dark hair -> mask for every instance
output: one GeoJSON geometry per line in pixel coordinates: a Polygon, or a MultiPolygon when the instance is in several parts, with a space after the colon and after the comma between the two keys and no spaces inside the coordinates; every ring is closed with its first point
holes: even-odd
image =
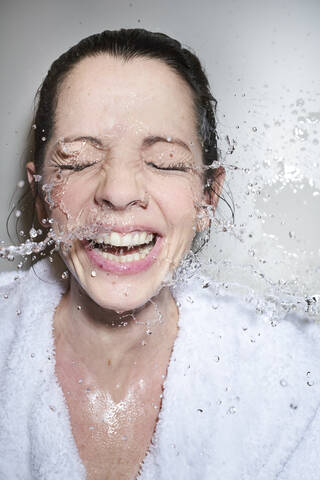
{"type": "MultiPolygon", "coordinates": [[[[37,93],[36,99],[37,103],[33,123],[33,127],[30,132],[30,147],[28,161],[34,161],[37,174],[41,174],[46,146],[53,132],[56,105],[60,85],[76,64],[84,58],[106,53],[115,57],[119,57],[127,61],[139,57],[158,59],[167,65],[184,80],[191,90],[193,97],[197,121],[197,128],[203,151],[203,165],[214,167],[205,169],[204,178],[204,187],[207,191],[214,189],[215,171],[214,166],[218,159],[216,124],[215,116],[216,102],[210,91],[209,82],[197,56],[183,46],[176,40],[162,33],[155,33],[142,29],[122,29],[115,31],[106,31],[87,37],[71,48],[54,61],[37,93]]],[[[32,227],[26,219],[29,212],[29,222],[31,213],[33,222],[38,226],[34,211],[34,198],[29,187],[20,201],[19,208],[23,211],[22,219],[27,230],[32,227]]],[[[233,215],[232,207],[226,200],[220,197],[227,203],[233,215]]]]}

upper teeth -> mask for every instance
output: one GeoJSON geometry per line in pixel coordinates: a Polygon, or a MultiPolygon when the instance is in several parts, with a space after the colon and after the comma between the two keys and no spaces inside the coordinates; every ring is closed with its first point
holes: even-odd
{"type": "Polygon", "coordinates": [[[95,241],[98,243],[103,243],[108,244],[114,246],[133,246],[140,245],[151,242],[153,238],[154,234],[147,232],[136,232],[128,233],[123,235],[117,232],[112,231],[111,233],[107,233],[98,235],[95,241]]]}

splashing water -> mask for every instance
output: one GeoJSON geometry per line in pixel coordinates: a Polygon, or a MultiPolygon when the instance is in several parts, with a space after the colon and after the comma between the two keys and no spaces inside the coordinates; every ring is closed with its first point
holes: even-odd
{"type": "MultiPolygon", "coordinates": [[[[318,144],[320,113],[311,109],[308,114],[305,99],[299,98],[292,107],[293,120],[287,125],[280,119],[273,122],[278,129],[281,125],[286,132],[288,152],[286,158],[278,148],[268,149],[263,158],[257,154],[257,162],[246,163],[246,147],[236,135],[232,139],[230,132],[220,143],[220,159],[213,168],[224,167],[232,187],[233,197],[225,190],[224,195],[227,202],[231,205],[235,195],[236,222],[231,221],[227,205],[221,199],[216,212],[209,206],[198,205],[199,211],[198,218],[208,216],[211,221],[211,239],[208,230],[197,236],[198,244],[209,243],[203,252],[196,254],[190,251],[163,283],[169,285],[185,281],[196,273],[203,271],[211,278],[217,294],[233,293],[240,294],[249,304],[255,304],[257,313],[269,318],[276,326],[278,319],[292,311],[320,320],[320,285],[313,280],[319,279],[319,248],[316,237],[309,232],[306,239],[305,230],[307,226],[312,231],[312,215],[306,215],[303,224],[299,224],[293,213],[304,204],[312,209],[320,197],[320,178],[316,175],[310,177],[307,162],[299,162],[300,156],[292,154],[292,145],[296,148],[310,148],[304,155],[312,158],[315,171],[318,167],[314,150],[318,144]],[[288,163],[288,156],[296,160],[288,163]]],[[[50,211],[59,208],[63,215],[74,222],[70,228],[61,229],[50,219],[43,219],[43,223],[50,227],[44,239],[38,240],[42,233],[33,228],[24,242],[17,246],[0,246],[0,257],[12,261],[18,256],[26,257],[34,255],[43,256],[48,247],[53,251],[70,249],[74,240],[94,240],[100,231],[106,232],[105,223],[108,214],[108,223],[112,224],[113,218],[111,212],[92,208],[86,219],[87,224],[81,225],[81,211],[75,219],[65,206],[64,190],[71,177],[62,175],[61,169],[53,181],[45,181],[41,175],[34,175],[35,182],[39,183],[50,211]],[[61,190],[56,193],[57,185],[61,190]]],[[[61,139],[60,148],[64,155],[71,155],[79,167],[89,160],[96,162],[105,152],[103,148],[82,143],[73,147],[61,139]]],[[[271,131],[270,124],[265,123],[265,131],[251,125],[252,138],[251,155],[263,145],[271,131]]],[[[22,212],[18,209],[15,213],[16,218],[20,218],[22,212]]],[[[168,144],[173,145],[171,137],[167,137],[168,144]]],[[[96,277],[96,271],[91,271],[91,277],[96,277]]],[[[23,188],[22,180],[17,187],[23,188]]],[[[203,167],[204,171],[213,167],[203,167]]],[[[316,207],[314,215],[319,211],[316,207]]]]}
{"type": "Polygon", "coordinates": [[[257,312],[263,316],[270,317],[276,326],[278,319],[290,312],[295,312],[316,320],[320,321],[320,309],[319,298],[320,286],[319,277],[320,265],[319,258],[320,254],[316,219],[320,208],[319,198],[320,182],[318,157],[319,115],[310,104],[317,99],[299,99],[292,106],[292,117],[284,116],[265,123],[264,128],[257,129],[254,136],[249,134],[251,145],[242,135],[247,134],[248,128],[243,132],[235,130],[231,148],[230,133],[220,142],[221,152],[227,166],[230,186],[235,198],[236,215],[234,224],[226,225],[226,230],[213,224],[210,244],[201,259],[202,266],[209,276],[224,289],[223,284],[228,285],[226,290],[230,292],[239,292],[248,302],[256,304],[257,312]],[[230,157],[234,164],[230,166],[230,157]]]}

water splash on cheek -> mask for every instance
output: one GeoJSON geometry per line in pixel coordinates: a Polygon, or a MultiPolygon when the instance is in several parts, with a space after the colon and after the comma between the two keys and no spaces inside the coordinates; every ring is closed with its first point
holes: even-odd
{"type": "Polygon", "coordinates": [[[70,221],[73,217],[69,207],[66,206],[64,199],[65,195],[70,195],[70,188],[68,184],[70,183],[70,176],[64,176],[61,172],[57,172],[54,176],[49,179],[48,183],[44,183],[41,188],[43,192],[44,196],[44,201],[47,205],[47,207],[51,213],[52,217],[56,212],[57,210],[65,216],[67,221],[70,221]]]}

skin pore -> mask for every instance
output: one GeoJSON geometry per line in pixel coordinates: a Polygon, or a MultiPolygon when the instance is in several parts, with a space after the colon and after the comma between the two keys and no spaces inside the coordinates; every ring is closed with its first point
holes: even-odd
{"type": "MultiPolygon", "coordinates": [[[[161,406],[162,387],[178,328],[178,309],[167,285],[172,273],[189,250],[195,233],[206,228],[210,220],[201,205],[210,203],[215,209],[218,196],[209,197],[203,195],[201,147],[197,133],[193,101],[189,87],[164,63],[155,59],[139,58],[125,62],[121,59],[103,54],[81,60],[65,79],[59,89],[53,134],[48,141],[42,174],[42,185],[50,185],[50,197],[35,199],[39,219],[52,217],[55,232],[71,235],[70,248],[61,248],[61,256],[70,272],[69,286],[56,311],[54,319],[54,332],[56,352],[56,373],[68,405],[74,437],[89,479],[135,479],[149,446],[161,406]],[[128,263],[106,262],[97,244],[99,236],[116,232],[118,239],[134,233],[153,235],[153,245],[149,260],[128,263]]],[[[27,166],[31,184],[35,173],[34,163],[27,166]]],[[[222,170],[218,181],[221,190],[225,174],[222,170]]],[[[119,247],[108,247],[110,252],[119,252],[119,247]]]]}

